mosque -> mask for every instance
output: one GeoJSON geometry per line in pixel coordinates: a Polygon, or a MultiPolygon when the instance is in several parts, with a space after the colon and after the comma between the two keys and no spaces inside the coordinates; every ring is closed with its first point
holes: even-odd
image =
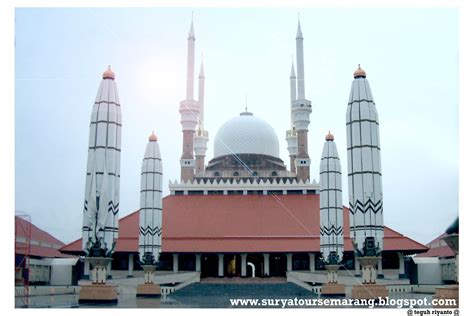
{"type": "MultiPolygon", "coordinates": [[[[214,156],[206,162],[207,144],[210,137],[204,123],[204,102],[205,80],[203,63],[198,76],[198,101],[194,96],[194,54],[195,36],[192,23],[188,38],[186,99],[180,103],[179,110],[181,117],[183,143],[180,181],[169,182],[170,194],[163,198],[161,254],[158,265],[158,270],[181,271],[199,271],[202,277],[258,277],[285,276],[288,271],[315,271],[324,269],[321,257],[320,184],[311,179],[310,168],[312,159],[308,156],[310,115],[313,109],[310,101],[305,98],[303,39],[301,27],[298,21],[296,40],[296,70],[292,64],[290,77],[291,113],[289,128],[286,132],[290,165],[286,165],[279,155],[279,138],[274,129],[263,119],[246,110],[223,124],[214,136],[214,156]]],[[[383,249],[381,258],[377,264],[377,274],[379,278],[399,279],[408,277],[409,255],[426,252],[428,248],[384,225],[380,221],[372,227],[383,235],[383,249]]],[[[120,219],[117,240],[110,269],[123,271],[132,277],[135,270],[140,270],[139,255],[139,210],[120,219]]],[[[343,253],[341,263],[345,269],[356,275],[360,275],[361,268],[357,262],[351,237],[350,224],[355,211],[343,206],[343,253]]],[[[84,255],[81,238],[59,249],[64,254],[84,255]]],[[[357,96],[352,90],[350,102],[365,102],[372,97],[370,92],[364,97],[362,92],[357,96]]],[[[359,67],[354,74],[354,80],[363,80],[366,85],[366,72],[359,67]]],[[[370,206],[370,212],[381,216],[381,203],[377,202],[370,206]]],[[[103,76],[103,80],[115,80],[115,75],[109,69],[103,76]]],[[[326,142],[335,142],[335,137],[329,133],[326,137],[326,142]]],[[[152,133],[149,139],[151,143],[160,139],[152,133]]],[[[89,275],[89,265],[84,266],[84,276],[89,275]]],[[[381,176],[381,170],[371,172],[381,176]]],[[[363,147],[365,145],[354,145],[350,148],[363,147]]],[[[366,119],[370,124],[378,121],[366,119]]],[[[359,171],[363,175],[369,171],[359,171]]]]}

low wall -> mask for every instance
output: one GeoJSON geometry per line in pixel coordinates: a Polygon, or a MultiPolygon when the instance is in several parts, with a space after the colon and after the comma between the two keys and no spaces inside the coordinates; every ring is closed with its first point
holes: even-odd
{"type": "MultiPolygon", "coordinates": [[[[200,272],[180,272],[158,271],[155,276],[155,283],[160,284],[162,295],[167,295],[188,285],[193,283],[200,282],[200,272]]],[[[79,286],[29,286],[29,296],[43,296],[69,294],[78,294],[81,285],[92,283],[88,280],[79,280],[79,286]]],[[[135,295],[137,286],[144,283],[144,277],[128,278],[124,278],[113,279],[108,281],[111,284],[116,284],[118,287],[118,291],[120,294],[135,295]]],[[[15,297],[25,296],[25,288],[22,286],[15,286],[15,297]]]]}

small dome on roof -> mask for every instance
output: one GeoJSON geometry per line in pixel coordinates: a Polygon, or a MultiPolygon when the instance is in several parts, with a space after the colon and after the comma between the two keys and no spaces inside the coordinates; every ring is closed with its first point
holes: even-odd
{"type": "Polygon", "coordinates": [[[326,136],[326,141],[334,141],[334,137],[333,134],[332,135],[330,131],[326,136]]]}
{"type": "Polygon", "coordinates": [[[360,78],[358,77],[366,78],[366,72],[360,67],[360,63],[358,66],[358,68],[354,73],[354,78],[360,78]]]}
{"type": "Polygon", "coordinates": [[[114,80],[115,79],[115,75],[113,71],[111,70],[111,66],[109,65],[107,70],[103,73],[103,79],[110,79],[114,80]]]}
{"type": "Polygon", "coordinates": [[[157,141],[157,137],[154,132],[154,130],[151,135],[149,137],[149,141],[157,142],[155,141],[157,141]]]}

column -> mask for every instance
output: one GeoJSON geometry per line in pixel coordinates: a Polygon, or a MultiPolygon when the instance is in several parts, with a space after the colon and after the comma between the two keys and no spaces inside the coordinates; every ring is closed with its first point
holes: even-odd
{"type": "Polygon", "coordinates": [[[263,253],[264,261],[264,276],[270,276],[270,270],[269,259],[269,255],[270,254],[266,253],[264,255],[263,253]]]}
{"type": "Polygon", "coordinates": [[[241,254],[241,277],[246,277],[247,275],[247,254],[241,254]]]}
{"type": "Polygon", "coordinates": [[[358,262],[357,257],[355,257],[355,276],[361,276],[360,265],[359,260],[358,262]]]}
{"type": "Polygon", "coordinates": [[[218,277],[224,277],[224,254],[218,254],[218,277]]]}
{"type": "Polygon", "coordinates": [[[309,253],[309,267],[311,272],[314,272],[315,270],[315,254],[313,253],[309,253]]]}
{"type": "Polygon", "coordinates": [[[377,272],[378,276],[376,277],[380,278],[384,278],[382,266],[382,257],[379,257],[377,267],[377,272]]]}
{"type": "Polygon", "coordinates": [[[128,273],[127,277],[129,278],[133,277],[134,260],[134,253],[130,253],[128,259],[128,273]]]}
{"type": "Polygon", "coordinates": [[[292,253],[288,253],[286,254],[287,258],[287,271],[292,271],[292,253]]]}
{"type": "Polygon", "coordinates": [[[88,259],[86,257],[84,260],[84,274],[83,278],[87,280],[88,279],[90,279],[90,263],[88,259]]]}
{"type": "Polygon", "coordinates": [[[404,255],[402,252],[398,252],[399,262],[399,279],[404,278],[406,277],[405,272],[404,255]]]}
{"type": "Polygon", "coordinates": [[[179,256],[179,255],[175,253],[174,255],[173,253],[173,272],[178,272],[179,256]]]}
{"type": "Polygon", "coordinates": [[[196,254],[195,257],[196,255],[196,260],[195,264],[196,272],[200,272],[201,270],[201,254],[196,254]]]}

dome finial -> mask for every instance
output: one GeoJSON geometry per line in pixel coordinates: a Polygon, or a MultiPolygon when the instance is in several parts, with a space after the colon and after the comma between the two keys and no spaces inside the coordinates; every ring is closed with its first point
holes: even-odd
{"type": "Polygon", "coordinates": [[[354,73],[354,78],[366,78],[366,73],[360,66],[360,64],[358,64],[358,68],[354,73]]]}
{"type": "Polygon", "coordinates": [[[250,112],[248,112],[248,107],[247,96],[247,92],[245,95],[245,111],[240,113],[241,117],[243,115],[248,115],[252,116],[253,114],[250,112]]]}
{"type": "Polygon", "coordinates": [[[333,133],[332,135],[330,131],[328,131],[328,135],[327,133],[325,140],[326,138],[326,141],[334,141],[334,138],[333,133]]]}
{"type": "Polygon", "coordinates": [[[108,69],[103,73],[103,79],[110,79],[114,80],[115,79],[115,75],[113,71],[112,72],[111,67],[112,66],[108,65],[108,69]]]}
{"type": "Polygon", "coordinates": [[[247,93],[245,96],[245,112],[248,112],[248,102],[247,93]]]}
{"type": "Polygon", "coordinates": [[[157,141],[157,137],[154,132],[153,130],[152,133],[149,137],[149,141],[151,142],[155,142],[157,141]]]}

